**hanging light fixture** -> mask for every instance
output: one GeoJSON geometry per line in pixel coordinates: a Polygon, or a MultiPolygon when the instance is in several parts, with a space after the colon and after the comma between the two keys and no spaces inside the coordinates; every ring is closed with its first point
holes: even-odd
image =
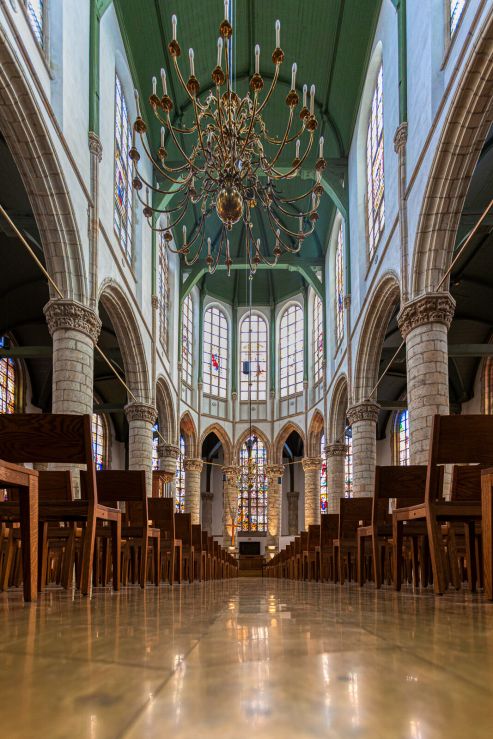
{"type": "Polygon", "coordinates": [[[249,82],[249,91],[241,98],[234,89],[231,67],[233,29],[229,19],[229,0],[224,1],[225,18],[220,25],[217,43],[217,63],[211,74],[213,87],[205,92],[205,99],[200,99],[200,84],[195,74],[195,57],[193,49],[188,50],[190,74],[185,82],[179,62],[182,52],[177,35],[177,17],[172,16],[172,39],[168,47],[179,82],[191,103],[193,116],[189,126],[173,124],[171,116],[175,103],[168,93],[166,71],[161,69],[162,95],[158,96],[156,76],[153,81],[149,103],[161,126],[160,145],[154,155],[149,148],[145,138],[147,127],[141,115],[138,93],[136,91],[137,117],[133,126],[133,144],[129,154],[133,169],[133,185],[144,208],[143,212],[154,230],[161,231],[170,250],[184,255],[186,266],[192,266],[203,254],[210,273],[214,273],[222,259],[229,274],[233,263],[228,235],[236,224],[242,224],[250,273],[254,274],[260,262],[273,267],[284,252],[298,253],[305,239],[315,230],[322,190],[321,177],[326,164],[323,155],[324,139],[320,137],[313,184],[308,190],[295,196],[282,195],[282,182],[298,178],[313,146],[317,124],[315,113],[315,85],[303,86],[301,109],[296,116],[300,100],[296,87],[297,64],[292,64],[290,89],[285,100],[288,111],[284,135],[277,137],[269,134],[263,115],[276,87],[284,54],[280,46],[280,20],[275,23],[276,47],[272,54],[274,73],[269,89],[263,96],[264,80],[260,73],[260,46],[255,46],[255,71],[249,82]],[[135,145],[135,134],[140,136],[145,153],[163,183],[154,185],[146,181],[139,168],[140,155],[135,145]],[[183,224],[181,245],[172,246],[174,230],[191,210],[199,208],[199,221],[190,239],[183,224]],[[265,215],[272,237],[270,243],[255,235],[251,212],[259,207],[265,215]],[[160,196],[175,198],[173,207],[161,209],[153,206],[139,195],[143,186],[160,196]],[[216,244],[206,237],[206,223],[215,213],[219,218],[220,230],[216,244]],[[182,161],[169,163],[165,137],[170,137],[182,161]],[[153,215],[166,215],[166,226],[153,225],[153,215]],[[283,153],[289,157],[290,165],[282,168],[279,161],[283,153]],[[191,142],[189,146],[182,145],[179,140],[191,142]]]}

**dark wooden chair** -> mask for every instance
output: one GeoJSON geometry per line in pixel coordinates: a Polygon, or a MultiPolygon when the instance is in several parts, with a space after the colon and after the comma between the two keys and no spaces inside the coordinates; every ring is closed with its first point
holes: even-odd
{"type": "Polygon", "coordinates": [[[339,517],[339,513],[333,514],[325,514],[321,515],[320,535],[320,541],[319,545],[320,553],[320,577],[321,581],[335,581],[335,576],[333,554],[333,541],[338,537],[339,517]]]}
{"type": "Polygon", "coordinates": [[[303,578],[303,551],[307,548],[308,532],[306,531],[301,531],[299,537],[295,537],[295,579],[302,580],[303,578]]]}
{"type": "Polygon", "coordinates": [[[168,581],[170,585],[173,585],[176,579],[180,584],[183,577],[182,546],[182,541],[176,536],[175,523],[175,503],[173,498],[169,497],[161,498],[149,498],[148,503],[149,517],[155,527],[159,528],[161,536],[160,540],[161,550],[161,565],[164,576],[164,580],[168,581]]]}
{"type": "Polygon", "coordinates": [[[175,525],[176,537],[182,541],[182,553],[183,561],[184,577],[192,584],[194,577],[194,550],[192,538],[192,526],[190,513],[175,513],[175,525]]]}
{"type": "Polygon", "coordinates": [[[481,521],[481,490],[474,485],[465,486],[460,499],[445,501],[443,495],[443,474],[440,468],[447,464],[470,465],[491,465],[493,461],[493,416],[480,415],[448,416],[436,415],[433,420],[430,445],[427,476],[424,503],[397,509],[393,513],[393,532],[395,559],[395,587],[399,590],[401,573],[399,565],[402,549],[403,525],[405,521],[425,521],[427,530],[433,576],[434,592],[441,595],[446,589],[446,575],[441,523],[464,523],[468,528],[468,546],[469,580],[473,591],[476,586],[475,540],[475,526],[477,521],[481,521]]]}
{"type": "MultiPolygon", "coordinates": [[[[120,558],[118,549],[120,540],[121,514],[119,510],[102,504],[98,498],[95,466],[92,455],[91,415],[46,414],[1,414],[0,419],[0,458],[16,463],[58,463],[66,465],[87,465],[87,499],[64,501],[56,500],[44,501],[39,508],[40,521],[44,523],[80,523],[84,525],[84,536],[82,548],[80,589],[84,595],[89,594],[90,590],[97,522],[106,521],[112,527],[114,536],[113,565],[119,564],[120,558]]],[[[119,579],[114,578],[113,585],[117,591],[120,586],[119,579]]]]}
{"type": "Polygon", "coordinates": [[[209,539],[207,531],[202,531],[202,551],[204,556],[205,564],[205,573],[204,577],[207,581],[211,579],[211,555],[208,540],[209,539]]]}
{"type": "Polygon", "coordinates": [[[310,581],[319,579],[319,556],[316,549],[320,541],[320,525],[316,524],[311,524],[308,528],[307,538],[306,542],[307,546],[303,551],[302,560],[303,579],[307,579],[310,581]]]}
{"type": "Polygon", "coordinates": [[[194,551],[194,578],[200,581],[206,579],[207,552],[203,549],[202,540],[202,529],[200,524],[192,524],[192,540],[194,551]]]}
{"type": "Polygon", "coordinates": [[[371,520],[372,498],[340,498],[340,504],[338,534],[337,538],[333,540],[334,560],[334,569],[340,585],[344,584],[346,569],[348,575],[348,579],[352,579],[356,574],[357,544],[357,530],[360,525],[369,525],[371,520]]]}

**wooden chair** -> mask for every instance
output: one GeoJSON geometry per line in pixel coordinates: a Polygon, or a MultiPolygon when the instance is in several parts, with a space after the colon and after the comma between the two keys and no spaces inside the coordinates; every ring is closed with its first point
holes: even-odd
{"type": "MultiPolygon", "coordinates": [[[[84,464],[87,468],[87,499],[66,501],[44,501],[39,508],[40,519],[43,523],[78,522],[84,525],[85,529],[82,550],[81,577],[81,592],[85,595],[89,594],[90,589],[97,521],[108,521],[113,530],[113,565],[119,564],[120,559],[121,523],[121,511],[99,503],[95,467],[92,455],[91,415],[45,414],[1,414],[0,419],[0,458],[16,463],[34,463],[39,462],[72,465],[84,464]]],[[[113,585],[117,591],[120,586],[119,580],[114,578],[113,585]]]]}
{"type": "MultiPolygon", "coordinates": [[[[357,537],[358,555],[357,559],[358,571],[358,581],[361,587],[366,580],[365,573],[365,544],[368,539],[371,546],[371,563],[375,585],[379,589],[382,584],[382,575],[385,553],[392,535],[392,516],[389,509],[391,499],[395,499],[397,508],[402,502],[412,506],[424,501],[427,466],[409,465],[411,466],[377,466],[375,473],[375,483],[372,504],[371,525],[357,528],[357,537]]],[[[414,536],[412,544],[412,551],[416,555],[416,536],[427,532],[408,529],[406,533],[414,536]]],[[[413,564],[414,577],[417,577],[417,560],[413,564]]]]}
{"type": "Polygon", "coordinates": [[[424,503],[397,509],[393,513],[393,531],[395,562],[395,589],[400,589],[401,582],[400,559],[402,555],[403,522],[424,520],[426,524],[433,574],[434,592],[441,595],[446,589],[446,579],[441,526],[441,522],[456,523],[464,523],[468,528],[468,547],[467,560],[469,564],[469,577],[472,591],[476,589],[475,539],[475,523],[481,520],[481,491],[473,486],[465,488],[461,499],[446,501],[443,497],[443,475],[440,467],[447,464],[468,465],[472,464],[491,465],[493,461],[493,416],[480,415],[446,416],[435,415],[433,420],[424,503]]]}
{"type": "Polygon", "coordinates": [[[202,531],[202,550],[204,558],[205,564],[205,573],[204,577],[207,581],[211,579],[211,555],[208,542],[209,537],[207,531],[202,531]]]}
{"type": "Polygon", "coordinates": [[[363,498],[341,498],[339,503],[340,507],[339,516],[338,537],[333,541],[334,561],[334,569],[340,585],[344,584],[345,578],[345,568],[347,571],[348,579],[352,579],[353,572],[355,568],[357,551],[357,530],[360,525],[368,525],[371,520],[372,498],[367,497],[363,498]]]}
{"type": "Polygon", "coordinates": [[[175,525],[176,537],[182,541],[182,552],[184,576],[192,584],[194,577],[194,549],[192,539],[192,526],[190,513],[175,513],[175,525]]]}
{"type": "Polygon", "coordinates": [[[176,536],[175,523],[175,503],[173,498],[167,497],[163,498],[152,498],[148,499],[148,504],[149,516],[153,526],[159,528],[161,536],[160,540],[161,552],[161,565],[164,575],[164,579],[168,581],[172,586],[176,580],[181,583],[183,576],[182,541],[176,536]]]}
{"type": "Polygon", "coordinates": [[[203,549],[202,541],[202,530],[200,524],[192,524],[192,540],[194,551],[194,577],[198,580],[206,580],[207,551],[203,549]]]}
{"type": "Polygon", "coordinates": [[[335,574],[333,554],[333,541],[338,537],[339,518],[339,514],[321,514],[320,537],[319,547],[320,549],[320,577],[321,581],[335,581],[336,577],[335,574]]]}
{"type": "Polygon", "coordinates": [[[310,581],[319,579],[319,557],[315,548],[319,546],[320,538],[320,525],[315,525],[311,524],[308,528],[307,538],[306,543],[307,545],[302,554],[302,563],[303,579],[307,579],[310,581]]]}

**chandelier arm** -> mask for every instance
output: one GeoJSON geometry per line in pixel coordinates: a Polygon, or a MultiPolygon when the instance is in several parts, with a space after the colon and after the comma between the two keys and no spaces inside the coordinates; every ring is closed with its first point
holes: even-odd
{"type": "Polygon", "coordinates": [[[193,106],[196,123],[198,138],[201,150],[205,161],[207,161],[207,157],[203,142],[202,131],[199,121],[198,112],[198,108],[196,96],[193,96],[193,106]]]}
{"type": "Polygon", "coordinates": [[[297,202],[311,195],[314,190],[315,186],[314,185],[311,189],[300,195],[295,197],[289,198],[284,198],[280,197],[276,194],[273,195],[273,199],[274,199],[276,203],[284,203],[297,202]]]}
{"type": "MultiPolygon", "coordinates": [[[[185,197],[179,202],[177,206],[171,209],[167,209],[165,212],[166,214],[173,213],[180,209],[183,204],[187,199],[187,197],[185,197]]],[[[139,191],[136,192],[136,193],[138,201],[144,206],[152,207],[150,208],[154,212],[158,212],[156,209],[151,206],[148,206],[148,204],[142,197],[139,191]]]]}
{"type": "Polygon", "coordinates": [[[192,266],[196,263],[200,256],[202,249],[205,237],[205,229],[203,229],[203,225],[201,223],[200,230],[198,230],[197,235],[191,243],[191,244],[187,243],[188,249],[194,242],[197,239],[198,235],[202,234],[202,238],[199,246],[197,250],[195,255],[190,259],[188,259],[187,253],[183,252],[184,254],[185,264],[188,266],[192,266]]]}
{"type": "MultiPolygon", "coordinates": [[[[291,143],[297,140],[302,136],[306,129],[306,126],[303,120],[303,123],[301,127],[296,133],[291,135],[286,141],[286,143],[291,143]]],[[[268,135],[266,128],[263,128],[263,136],[267,142],[273,145],[277,145],[281,144],[282,140],[275,137],[272,137],[268,135]]]]}
{"type": "MultiPolygon", "coordinates": [[[[160,164],[155,160],[149,148],[148,147],[142,134],[139,134],[141,139],[142,144],[145,152],[148,158],[152,164],[162,175],[175,184],[180,185],[188,181],[190,177],[185,178],[185,180],[179,180],[175,178],[168,174],[169,171],[173,171],[168,168],[168,172],[162,168],[160,164]]],[[[182,171],[186,169],[187,165],[185,164],[178,167],[175,171],[182,171]]]]}
{"type": "Polygon", "coordinates": [[[224,240],[225,230],[224,225],[221,230],[221,237],[218,251],[216,260],[213,266],[209,265],[209,274],[214,275],[217,269],[217,268],[222,251],[224,240]]]}
{"type": "Polygon", "coordinates": [[[183,157],[189,165],[194,171],[199,172],[206,173],[206,168],[201,168],[194,164],[184,152],[175,135],[174,129],[171,124],[169,116],[169,111],[168,113],[169,129],[174,143],[183,157]]]}
{"type": "MultiPolygon", "coordinates": [[[[284,234],[289,235],[296,239],[296,240],[300,240],[300,232],[294,232],[284,226],[276,217],[272,212],[271,208],[268,208],[267,211],[272,230],[275,230],[273,223],[274,222],[275,226],[281,230],[284,234]]],[[[282,242],[285,247],[288,251],[294,252],[299,251],[299,247],[293,251],[292,247],[288,247],[284,242],[282,242]]],[[[303,234],[303,239],[312,233],[313,229],[311,231],[303,234]]]]}
{"type": "Polygon", "coordinates": [[[270,168],[274,166],[285,147],[288,136],[292,125],[294,112],[294,106],[290,106],[290,111],[286,128],[284,136],[276,154],[273,159],[269,164],[270,168]]]}
{"type": "Polygon", "coordinates": [[[243,158],[244,153],[249,142],[250,136],[255,124],[257,114],[258,94],[256,90],[254,94],[253,106],[253,110],[251,114],[249,127],[243,145],[242,150],[241,148],[240,158],[243,158]]]}
{"type": "Polygon", "coordinates": [[[168,224],[167,230],[169,230],[169,231],[175,227],[180,224],[186,214],[190,200],[190,198],[188,194],[187,195],[185,205],[181,214],[174,222],[168,224]]]}
{"type": "Polygon", "coordinates": [[[274,179],[285,179],[290,177],[294,175],[300,168],[303,164],[310,152],[313,144],[314,135],[312,131],[310,131],[310,137],[308,145],[302,157],[296,167],[292,168],[289,172],[284,174],[280,172],[273,167],[270,166],[268,160],[265,160],[266,169],[269,173],[274,179]]]}
{"type": "Polygon", "coordinates": [[[216,86],[217,106],[217,111],[219,122],[219,126],[220,136],[215,138],[220,145],[221,153],[223,156],[223,164],[224,162],[224,156],[226,153],[226,144],[224,138],[224,134],[221,109],[222,110],[220,95],[220,89],[219,85],[216,86]]]}
{"type": "MultiPolygon", "coordinates": [[[[162,118],[158,110],[158,106],[154,104],[153,107],[154,114],[159,123],[164,126],[168,127],[168,123],[166,119],[162,118]]],[[[181,134],[185,134],[186,135],[194,133],[195,129],[196,129],[196,125],[192,126],[194,127],[188,128],[181,128],[174,126],[175,131],[181,134]]]]}
{"type": "MultiPolygon", "coordinates": [[[[200,235],[200,234],[204,232],[205,218],[205,212],[201,217],[198,228],[196,229],[196,233],[192,240],[193,241],[187,242],[187,246],[189,247],[193,246],[195,242],[200,235]]],[[[201,250],[202,244],[201,245],[199,252],[201,250]]],[[[203,244],[203,239],[202,242],[203,244]]]]}
{"type": "Polygon", "coordinates": [[[265,98],[259,108],[258,113],[260,114],[265,107],[274,91],[277,84],[278,79],[280,70],[280,61],[275,66],[275,70],[273,78],[268,92],[265,98]]]}
{"type": "MultiPolygon", "coordinates": [[[[313,211],[317,209],[317,208],[313,208],[305,212],[300,212],[292,213],[283,208],[280,204],[276,202],[275,204],[278,210],[285,215],[291,218],[308,217],[313,211]]],[[[318,207],[319,203],[318,202],[317,207],[318,207]]]]}
{"type": "MultiPolygon", "coordinates": [[[[176,72],[180,82],[189,99],[193,102],[194,96],[190,93],[182,75],[178,62],[178,57],[173,54],[173,60],[176,72]]],[[[197,98],[197,102],[201,110],[205,110],[207,106],[203,106],[197,98]]]]}
{"type": "Polygon", "coordinates": [[[144,178],[140,172],[136,163],[134,161],[134,173],[143,184],[154,192],[163,195],[175,194],[185,189],[184,185],[188,184],[188,180],[176,181],[171,178],[167,178],[180,186],[178,189],[164,190],[151,184],[144,178]]]}

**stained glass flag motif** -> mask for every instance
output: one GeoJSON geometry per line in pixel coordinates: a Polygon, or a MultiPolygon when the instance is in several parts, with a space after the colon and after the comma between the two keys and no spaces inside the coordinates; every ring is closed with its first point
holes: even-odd
{"type": "Polygon", "coordinates": [[[220,361],[219,354],[214,352],[211,356],[211,361],[212,369],[217,372],[219,372],[220,366],[220,361]]]}

